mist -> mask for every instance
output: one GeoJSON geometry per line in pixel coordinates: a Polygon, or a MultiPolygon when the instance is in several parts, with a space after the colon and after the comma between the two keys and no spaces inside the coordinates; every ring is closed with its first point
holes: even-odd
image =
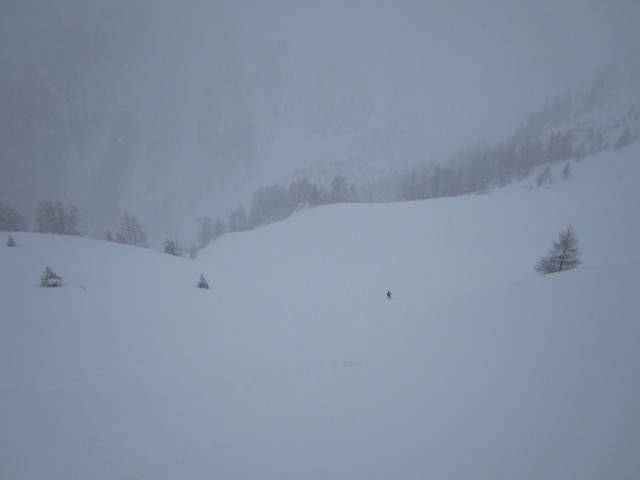
{"type": "Polygon", "coordinates": [[[470,144],[503,136],[551,96],[585,86],[601,65],[622,60],[640,46],[640,4],[631,0],[607,2],[568,0],[523,3],[454,1],[238,1],[10,0],[2,2],[0,10],[0,197],[29,217],[41,199],[57,199],[80,206],[84,228],[91,236],[102,237],[107,229],[116,227],[124,210],[139,215],[153,236],[180,233],[201,214],[225,214],[257,186],[289,179],[293,172],[321,162],[343,166],[363,156],[369,160],[355,169],[365,177],[373,171],[390,171],[421,158],[445,156],[470,144]],[[384,151],[368,140],[385,130],[384,151]]]}

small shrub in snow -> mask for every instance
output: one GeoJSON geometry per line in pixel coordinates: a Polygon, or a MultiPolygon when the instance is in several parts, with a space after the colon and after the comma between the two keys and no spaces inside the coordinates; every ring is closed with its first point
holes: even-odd
{"type": "Polygon", "coordinates": [[[201,275],[199,281],[197,285],[198,288],[209,289],[209,285],[207,281],[201,273],[201,275]]]}
{"type": "Polygon", "coordinates": [[[16,245],[15,241],[14,240],[11,235],[9,235],[6,245],[9,247],[15,247],[16,245]]]}
{"type": "Polygon", "coordinates": [[[554,273],[575,268],[582,263],[579,257],[580,251],[577,245],[578,240],[571,224],[568,228],[560,233],[559,241],[554,242],[547,255],[541,258],[535,269],[540,275],[554,273]]]}
{"type": "Polygon", "coordinates": [[[62,286],[62,282],[63,278],[57,275],[51,268],[47,266],[41,278],[40,286],[45,287],[58,287],[62,286]]]}

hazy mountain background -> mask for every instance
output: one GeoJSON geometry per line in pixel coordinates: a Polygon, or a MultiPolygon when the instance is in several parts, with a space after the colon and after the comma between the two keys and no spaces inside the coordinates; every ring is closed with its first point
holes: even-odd
{"type": "Polygon", "coordinates": [[[116,229],[124,210],[139,216],[152,238],[179,235],[189,238],[199,215],[223,216],[261,186],[303,175],[321,180],[345,172],[352,181],[371,181],[428,159],[443,159],[468,145],[495,140],[513,132],[516,126],[558,93],[588,89],[598,68],[612,64],[627,65],[640,45],[638,2],[622,0],[607,2],[567,0],[526,3],[454,1],[241,1],[5,0],[0,7],[0,198],[30,218],[40,200],[55,199],[78,206],[83,214],[82,227],[89,235],[102,238],[107,229],[116,229]]]}

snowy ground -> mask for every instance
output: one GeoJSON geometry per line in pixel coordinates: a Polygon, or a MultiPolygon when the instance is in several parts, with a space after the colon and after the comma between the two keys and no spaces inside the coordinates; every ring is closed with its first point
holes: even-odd
{"type": "Polygon", "coordinates": [[[574,163],[572,179],[560,180],[561,165],[556,165],[554,186],[528,190],[525,181],[486,195],[380,205],[336,205],[305,211],[287,220],[258,230],[223,236],[193,261],[143,249],[73,237],[15,233],[16,248],[0,247],[0,478],[5,479],[488,479],[640,479],[640,148],[634,146],[574,163]],[[539,277],[532,268],[569,222],[574,225],[583,253],[583,265],[573,271],[539,277]],[[64,277],[64,288],[39,288],[39,278],[47,264],[64,277]],[[209,280],[211,291],[194,288],[201,273],[209,280]]]}

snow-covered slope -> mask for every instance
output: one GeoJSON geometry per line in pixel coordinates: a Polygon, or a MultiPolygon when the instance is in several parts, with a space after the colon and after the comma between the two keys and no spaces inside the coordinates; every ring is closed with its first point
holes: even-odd
{"type": "Polygon", "coordinates": [[[528,189],[526,181],[486,195],[380,205],[336,205],[304,211],[287,220],[255,231],[224,235],[192,261],[148,250],[79,238],[21,233],[12,234],[18,247],[0,247],[0,478],[15,479],[285,479],[517,479],[636,479],[640,470],[640,383],[637,378],[640,361],[640,265],[639,150],[637,145],[593,156],[573,165],[573,177],[543,188],[528,189]],[[532,267],[569,222],[574,225],[583,253],[583,264],[576,270],[540,277],[532,267]],[[47,264],[64,277],[64,288],[39,288],[39,278],[47,264]],[[199,274],[204,273],[212,290],[196,289],[199,274]]]}

